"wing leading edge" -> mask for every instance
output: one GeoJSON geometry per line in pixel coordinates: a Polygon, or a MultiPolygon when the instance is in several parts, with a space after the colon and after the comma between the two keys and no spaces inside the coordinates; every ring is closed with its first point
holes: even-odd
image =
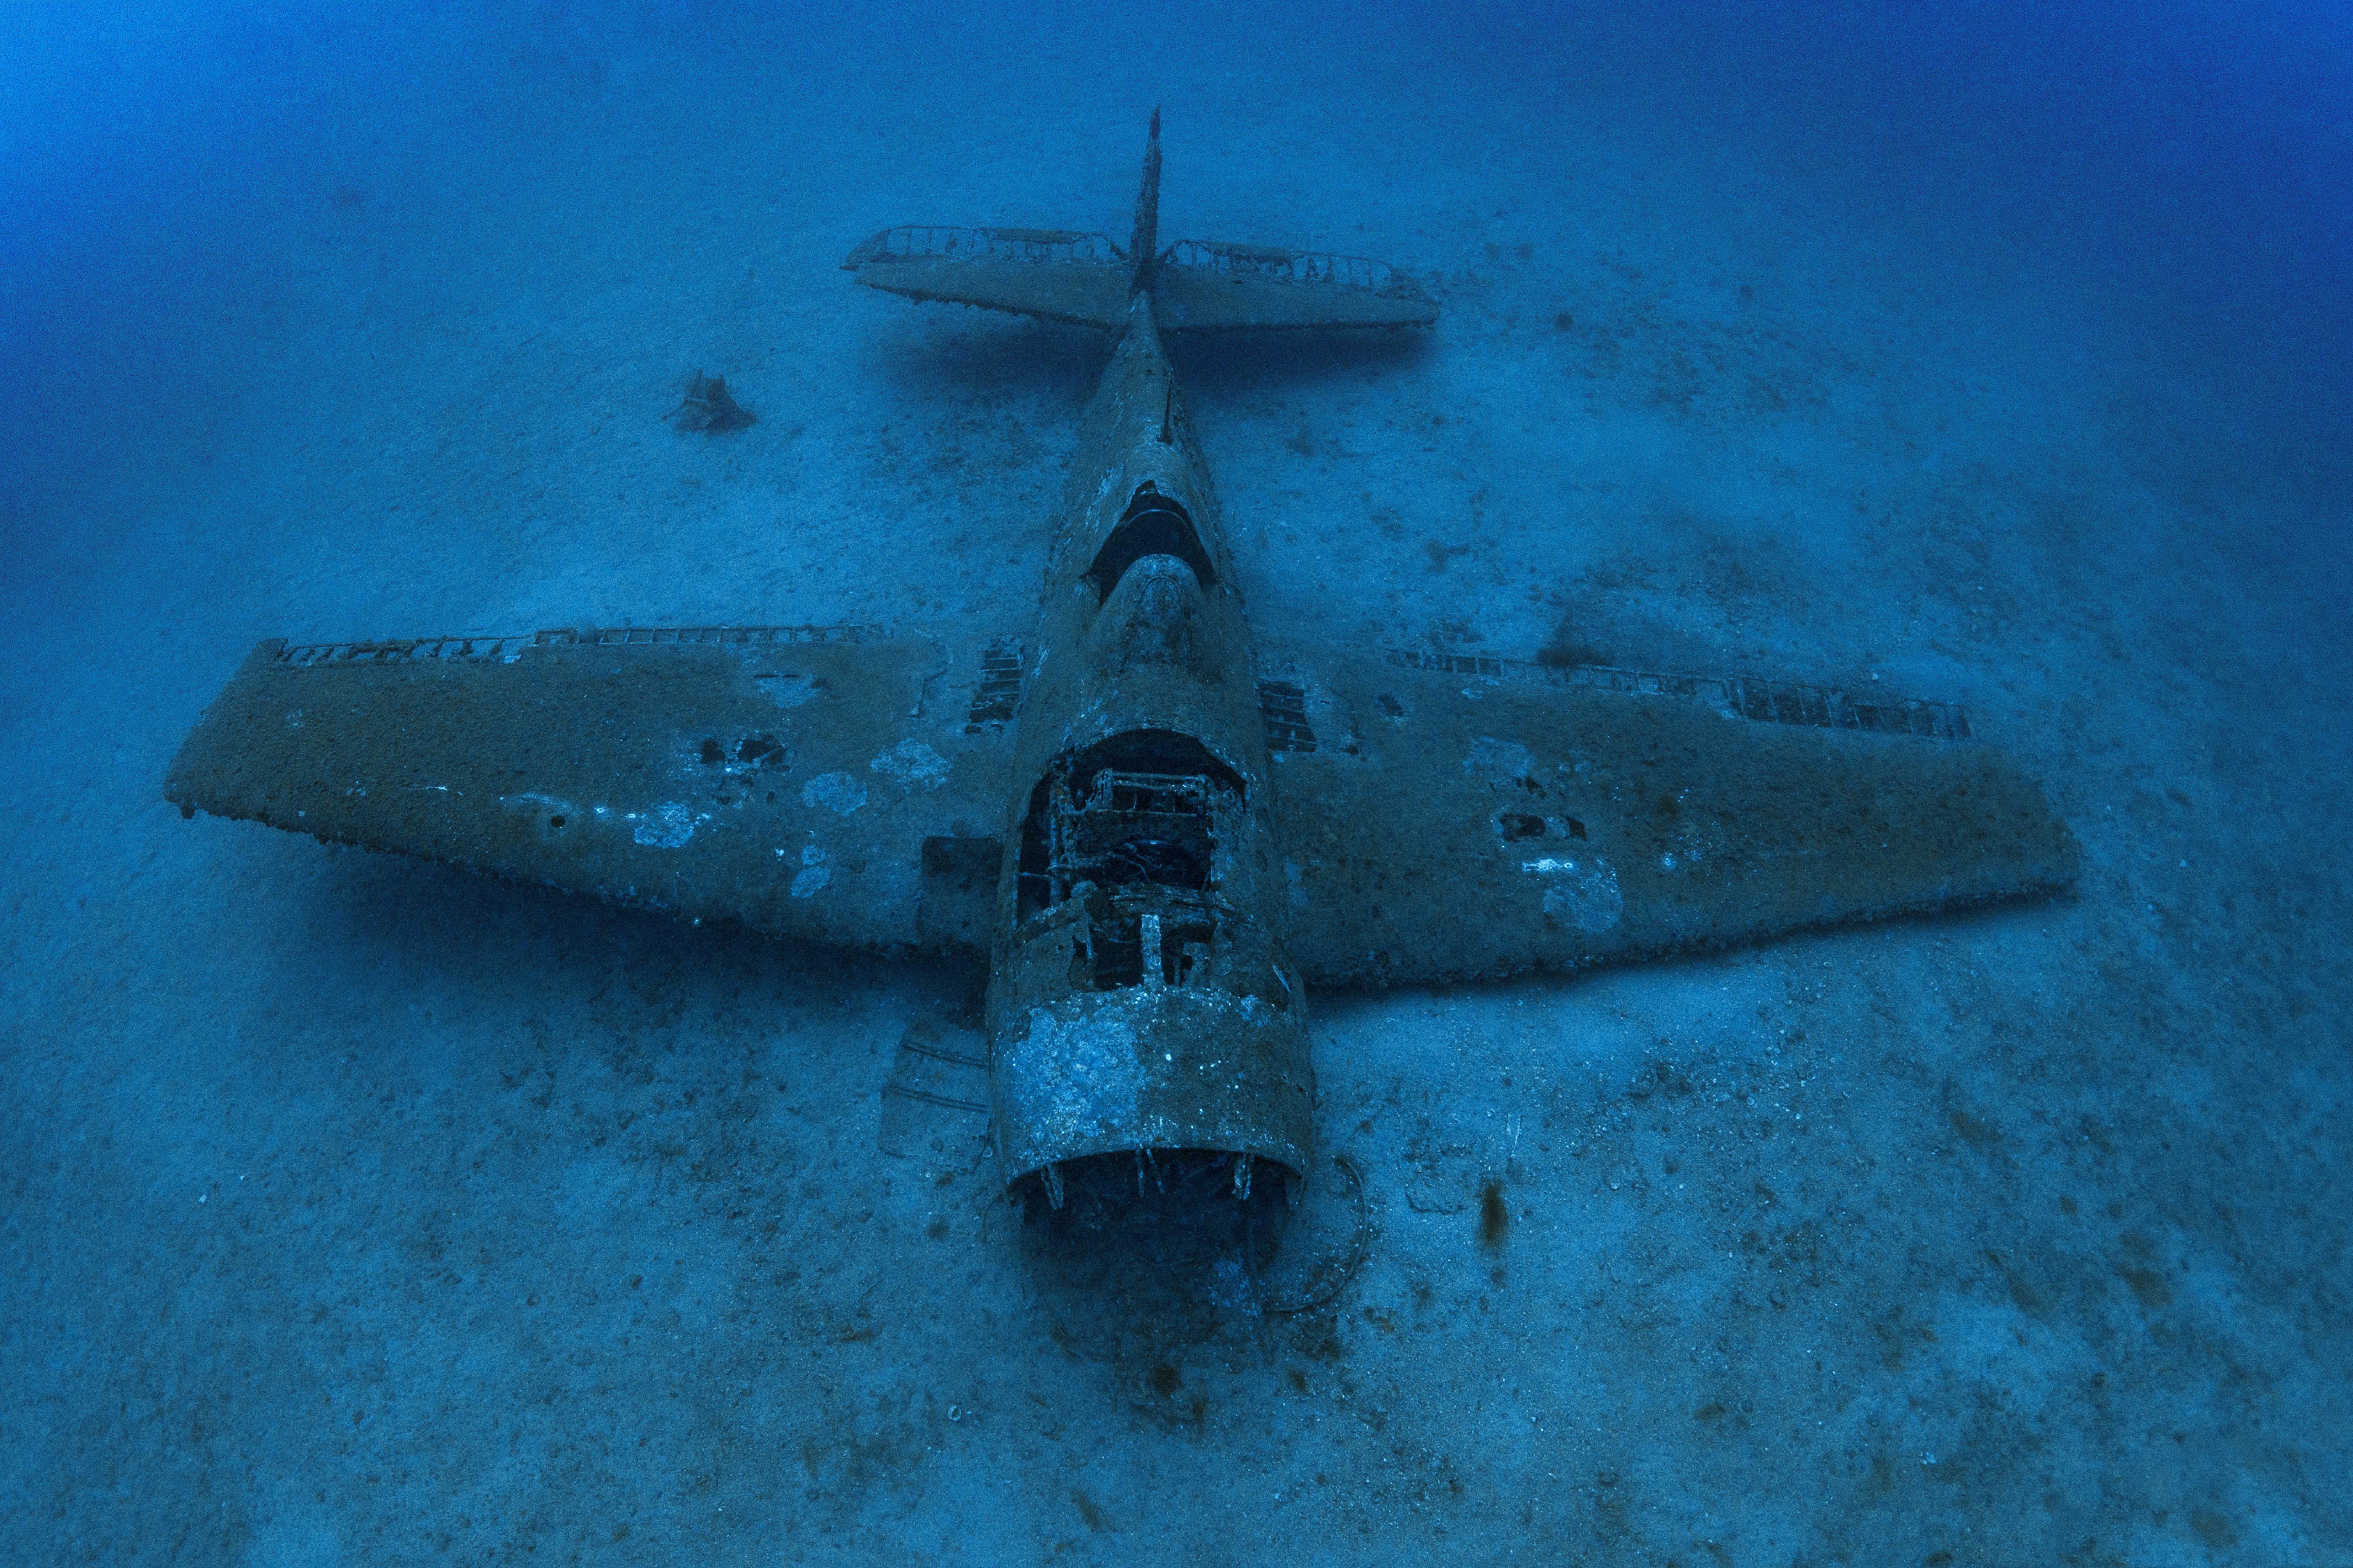
{"type": "Polygon", "coordinates": [[[773,934],[852,946],[985,951],[1007,794],[1005,735],[1023,661],[1008,643],[967,650],[860,627],[563,630],[533,636],[257,648],[185,742],[165,784],[174,804],[372,848],[396,850],[696,919],[728,918],[773,934]]]}
{"type": "Polygon", "coordinates": [[[1261,691],[1276,762],[1276,808],[1292,884],[1291,953],[1312,982],[1367,985],[1465,980],[1735,944],[1788,931],[2047,893],[2073,883],[2077,848],[2034,784],[1997,751],[1970,741],[1959,710],[1922,703],[1854,704],[1816,689],[1686,679],[1400,653],[1392,657],[1262,665],[1261,691]]]}

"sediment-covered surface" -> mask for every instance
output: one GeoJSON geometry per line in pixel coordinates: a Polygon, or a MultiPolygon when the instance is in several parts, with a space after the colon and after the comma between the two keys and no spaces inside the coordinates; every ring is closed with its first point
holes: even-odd
{"type": "Polygon", "coordinates": [[[1220,10],[1024,19],[868,6],[782,22],[619,8],[404,11],[363,28],[247,12],[16,33],[7,184],[0,818],[0,1555],[28,1562],[2297,1563],[2345,1558],[2349,1354],[2346,482],[2344,32],[2120,12],[2094,26],[1997,6],[1963,36],[1854,12],[1236,18],[1220,10]],[[1026,1231],[965,1126],[881,1152],[881,1090],[908,1031],[960,1050],[978,1016],[965,978],[633,913],[172,809],[160,796],[172,753],[252,646],[575,626],[976,623],[1029,601],[1098,336],[857,289],[836,263],[886,224],[1052,225],[1123,234],[1148,103],[1167,107],[1163,233],[1385,258],[1442,308],[1426,340],[1179,346],[1253,622],[1292,639],[1780,679],[1957,703],[2047,788],[2084,852],[2073,897],[1575,978],[1312,998],[1322,1139],[1362,1171],[1374,1232],[1362,1270],[1325,1309],[1285,1315],[1221,1254],[1122,1271],[1026,1231]],[[696,374],[718,374],[757,422],[721,435],[664,422],[696,374]]]}

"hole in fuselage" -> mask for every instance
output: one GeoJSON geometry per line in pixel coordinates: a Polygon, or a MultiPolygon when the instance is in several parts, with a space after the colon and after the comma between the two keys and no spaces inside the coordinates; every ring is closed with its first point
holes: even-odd
{"type": "Polygon", "coordinates": [[[1243,793],[1240,778],[1195,738],[1173,731],[1140,731],[1119,735],[1060,759],[1034,789],[1023,826],[1018,871],[1017,918],[1025,921],[1067,906],[1067,915],[1055,917],[1070,945],[1069,985],[1075,991],[1105,991],[1137,985],[1185,988],[1212,982],[1220,966],[1222,908],[1216,896],[1219,837],[1235,821],[1243,793]]]}
{"type": "Polygon", "coordinates": [[[1218,818],[1243,795],[1240,778],[1196,738],[1173,731],[1147,730],[1125,732],[1063,758],[1035,785],[1023,827],[1019,870],[1019,906],[1024,917],[1071,898],[1082,883],[1104,894],[1153,888],[1196,893],[1207,892],[1212,879],[1218,818]]]}
{"type": "Polygon", "coordinates": [[[1161,494],[1151,480],[1139,486],[1120,523],[1106,539],[1085,576],[1097,592],[1099,603],[1106,601],[1123,576],[1136,562],[1151,555],[1167,555],[1185,562],[1206,590],[1215,584],[1215,573],[1187,510],[1174,499],[1161,494]]]}

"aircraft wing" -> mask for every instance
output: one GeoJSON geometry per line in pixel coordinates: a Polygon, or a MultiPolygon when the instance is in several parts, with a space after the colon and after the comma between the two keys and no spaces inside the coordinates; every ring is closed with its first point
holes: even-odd
{"type": "Polygon", "coordinates": [[[771,934],[836,943],[986,952],[1008,794],[1006,736],[1025,666],[1021,648],[1005,639],[964,648],[860,627],[561,630],[523,637],[258,647],[185,742],[167,778],[166,796],[181,805],[373,848],[396,850],[696,919],[730,918],[771,934]]]}
{"type": "Polygon", "coordinates": [[[1596,668],[1558,668],[1473,657],[1399,652],[1383,658],[1266,659],[1259,688],[1274,763],[1274,807],[1291,884],[1289,951],[1310,981],[1342,985],[1449,982],[1735,944],[1788,931],[2057,890],[2073,881],[2076,847],[2035,785],[1998,752],[1972,740],[1959,709],[1756,680],[1680,678],[1596,668]]]}

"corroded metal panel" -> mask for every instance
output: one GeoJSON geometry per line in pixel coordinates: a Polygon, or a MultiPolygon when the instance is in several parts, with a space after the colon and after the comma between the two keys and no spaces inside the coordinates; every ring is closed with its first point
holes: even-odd
{"type": "Polygon", "coordinates": [[[860,284],[920,300],[959,303],[1112,329],[1124,321],[1133,270],[1121,251],[1102,236],[1060,231],[902,226],[883,231],[855,248],[842,264],[860,284]]]}
{"type": "Polygon", "coordinates": [[[1334,744],[1275,755],[1275,812],[1291,887],[1288,950],[1313,983],[1377,985],[1490,977],[1745,942],[1782,931],[2051,892],[2073,880],[2076,847],[2036,785],[2000,752],[1971,742],[1958,709],[1882,699],[1858,703],[1811,688],[1775,687],[1775,700],[1752,700],[1762,683],[1651,677],[1627,671],[1563,671],[1486,658],[1391,657],[1281,665],[1305,689],[1304,714],[1334,744]]]}
{"type": "Polygon", "coordinates": [[[1002,734],[967,724],[975,689],[989,679],[978,647],[955,658],[935,642],[849,626],[570,629],[520,637],[259,647],[185,742],[167,779],[166,796],[183,805],[368,847],[402,851],[696,919],[731,919],[775,934],[867,947],[979,948],[987,940],[971,918],[970,857],[926,850],[926,841],[983,838],[997,830],[1007,787],[1002,734]],[[927,920],[926,900],[953,901],[954,910],[927,920]]]}
{"type": "Polygon", "coordinates": [[[1024,695],[1018,716],[1013,876],[1005,889],[988,1003],[995,1134],[1001,1170],[1010,1183],[1038,1178],[1059,1207],[1062,1165],[1152,1151],[1187,1151],[1234,1162],[1236,1191],[1247,1194],[1250,1162],[1267,1160],[1298,1176],[1311,1168],[1313,1083],[1301,987],[1279,948],[1280,860],[1267,808],[1268,733],[1215,493],[1153,321],[1150,295],[1141,293],[1085,417],[1040,608],[1039,641],[1048,652],[1024,695]]]}
{"type": "Polygon", "coordinates": [[[1204,241],[1179,241],[1162,254],[1154,275],[1155,307],[1162,331],[1173,333],[1217,331],[1420,327],[1434,323],[1439,307],[1412,279],[1380,261],[1204,241]]]}
{"type": "Polygon", "coordinates": [[[1212,1150],[1269,1160],[1301,1174],[1308,1171],[1314,1147],[1313,1077],[1303,1024],[1296,1009],[1280,1009],[1252,994],[1209,986],[1178,989],[1155,984],[1051,998],[997,1034],[992,1068],[992,1098],[1000,1167],[1010,1181],[1055,1163],[1141,1149],[1212,1150]]]}

